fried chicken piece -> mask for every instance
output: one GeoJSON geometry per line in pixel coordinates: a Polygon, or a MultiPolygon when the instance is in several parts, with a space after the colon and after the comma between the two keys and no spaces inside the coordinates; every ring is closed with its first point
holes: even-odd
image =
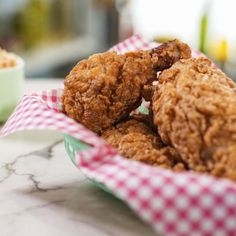
{"type": "Polygon", "coordinates": [[[191,170],[208,173],[217,176],[225,177],[236,181],[236,84],[221,71],[217,68],[213,68],[210,61],[204,58],[181,60],[175,63],[171,68],[164,71],[161,74],[152,99],[151,108],[153,112],[153,119],[154,123],[158,128],[158,132],[164,143],[173,146],[178,152],[191,170]]]}
{"type": "Polygon", "coordinates": [[[93,55],[87,59],[80,62],[76,65],[67,77],[64,84],[64,94],[62,98],[63,108],[66,114],[70,117],[81,123],[93,131],[99,133],[103,130],[118,122],[129,115],[129,113],[140,105],[142,97],[142,89],[144,85],[152,82],[156,77],[156,72],[160,69],[168,67],[174,62],[181,58],[190,57],[192,51],[183,43],[175,40],[162,45],[159,49],[155,49],[146,51],[136,51],[120,55],[115,52],[107,52],[93,55]],[[164,59],[167,54],[168,58],[164,59]],[[158,56],[160,53],[160,59],[158,56]]]}
{"type": "Polygon", "coordinates": [[[158,136],[144,123],[138,120],[143,119],[139,116],[137,120],[132,117],[130,120],[122,122],[111,128],[103,132],[101,136],[110,144],[115,148],[118,149],[118,153],[129,159],[131,159],[143,162],[147,164],[180,171],[185,169],[185,165],[181,162],[181,158],[175,149],[171,147],[164,146],[159,136],[158,136]]]}

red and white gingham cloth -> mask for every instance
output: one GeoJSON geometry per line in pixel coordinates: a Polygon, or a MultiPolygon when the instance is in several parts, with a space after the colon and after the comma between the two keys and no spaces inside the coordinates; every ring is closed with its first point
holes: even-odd
{"type": "MultiPolygon", "coordinates": [[[[211,236],[236,235],[236,183],[229,181],[216,179],[211,177],[188,172],[182,173],[178,173],[144,164],[126,159],[118,155],[114,150],[95,134],[66,116],[61,111],[60,98],[63,90],[54,90],[25,96],[0,132],[1,137],[20,130],[45,129],[56,130],[68,134],[91,145],[90,149],[79,152],[76,158],[76,163],[86,176],[104,184],[136,212],[142,219],[150,224],[156,231],[162,235],[175,236],[211,236]]],[[[119,52],[123,52],[131,50],[152,48],[155,44],[146,42],[141,36],[136,35],[117,45],[113,49],[119,52]]]]}

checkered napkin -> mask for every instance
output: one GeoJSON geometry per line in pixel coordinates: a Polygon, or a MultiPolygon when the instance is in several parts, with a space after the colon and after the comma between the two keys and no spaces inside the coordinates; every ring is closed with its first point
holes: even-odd
{"type": "MultiPolygon", "coordinates": [[[[188,172],[182,173],[178,173],[156,167],[149,166],[141,163],[126,159],[118,155],[114,150],[95,134],[66,116],[61,111],[60,98],[63,90],[53,90],[46,92],[25,96],[0,132],[0,136],[4,136],[19,130],[31,130],[39,129],[56,130],[70,135],[91,145],[90,149],[78,152],[75,161],[85,175],[105,185],[111,190],[131,208],[145,221],[149,223],[158,234],[172,236],[209,235],[236,235],[236,183],[225,180],[219,180],[211,177],[188,172]]],[[[117,45],[112,49],[119,52],[123,52],[131,50],[152,48],[155,44],[146,42],[141,36],[136,35],[117,45]]]]}

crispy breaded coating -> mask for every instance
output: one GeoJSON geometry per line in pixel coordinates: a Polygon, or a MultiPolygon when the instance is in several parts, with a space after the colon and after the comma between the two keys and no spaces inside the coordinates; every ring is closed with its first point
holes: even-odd
{"type": "Polygon", "coordinates": [[[143,162],[147,164],[180,171],[185,169],[185,166],[181,160],[180,156],[174,148],[165,146],[162,142],[159,136],[158,136],[145,124],[132,118],[130,120],[122,122],[111,128],[103,132],[101,136],[109,143],[115,148],[118,149],[118,153],[123,156],[127,158],[143,162]]]}
{"type": "Polygon", "coordinates": [[[73,69],[67,77],[64,84],[64,93],[62,98],[63,108],[66,114],[70,117],[81,123],[93,131],[99,133],[103,130],[110,127],[129,115],[129,113],[140,105],[142,98],[142,92],[143,86],[152,82],[156,77],[156,72],[161,69],[171,66],[171,64],[183,57],[192,55],[190,49],[182,43],[176,40],[162,45],[160,49],[149,51],[136,51],[120,55],[115,52],[107,52],[94,55],[78,63],[73,69]],[[165,60],[165,55],[169,58],[165,60]],[[160,53],[160,58],[157,57],[160,53]]]}
{"type": "Polygon", "coordinates": [[[153,112],[154,123],[158,128],[158,132],[165,144],[172,145],[180,154],[183,159],[191,170],[203,172],[231,179],[236,181],[236,84],[221,71],[217,68],[213,68],[210,61],[204,58],[181,60],[174,64],[171,68],[164,71],[161,74],[153,96],[151,108],[153,112]]]}

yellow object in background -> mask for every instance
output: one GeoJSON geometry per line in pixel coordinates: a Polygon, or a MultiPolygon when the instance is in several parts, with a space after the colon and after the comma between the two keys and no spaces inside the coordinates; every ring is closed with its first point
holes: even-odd
{"type": "Polygon", "coordinates": [[[224,39],[217,42],[212,42],[214,43],[210,44],[209,50],[210,56],[211,54],[213,58],[222,63],[226,62],[228,60],[229,52],[228,48],[229,48],[228,42],[224,39]]]}
{"type": "Polygon", "coordinates": [[[26,5],[19,13],[16,17],[16,31],[18,35],[23,43],[24,48],[28,49],[33,47],[37,45],[42,42],[45,38],[47,38],[49,30],[49,21],[50,13],[49,4],[47,1],[41,0],[30,0],[26,5]]]}

